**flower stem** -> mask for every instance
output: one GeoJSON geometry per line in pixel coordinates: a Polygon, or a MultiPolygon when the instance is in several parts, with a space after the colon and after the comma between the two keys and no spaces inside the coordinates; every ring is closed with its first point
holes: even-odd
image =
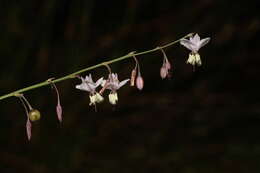
{"type": "MultiPolygon", "coordinates": [[[[74,78],[76,78],[78,74],[95,69],[99,67],[104,66],[104,64],[110,64],[121,61],[126,59],[131,58],[134,56],[142,55],[147,54],[160,50],[160,48],[166,48],[171,46],[177,43],[181,40],[185,38],[189,37],[193,35],[193,33],[191,33],[175,41],[169,43],[165,45],[152,49],[137,53],[129,54],[107,61],[91,66],[78,71],[67,75],[60,78],[58,78],[54,80],[52,80],[52,83],[57,83],[66,80],[74,78]]],[[[15,96],[18,94],[23,93],[27,91],[31,90],[45,86],[52,84],[48,80],[46,81],[32,85],[28,87],[23,88],[7,94],[0,96],[0,100],[15,96]]]]}

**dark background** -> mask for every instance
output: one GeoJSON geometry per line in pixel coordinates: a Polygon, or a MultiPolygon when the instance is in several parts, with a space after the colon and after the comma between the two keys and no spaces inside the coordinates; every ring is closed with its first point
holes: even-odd
{"type": "MultiPolygon", "coordinates": [[[[33,106],[42,112],[41,120],[33,124],[32,140],[28,143],[25,131],[26,116],[23,107],[17,98],[9,98],[0,102],[0,172],[28,173],[32,172],[43,173],[61,172],[66,173],[79,173],[83,172],[98,173],[168,172],[189,173],[254,173],[260,171],[260,150],[259,67],[259,39],[260,21],[258,15],[260,6],[254,1],[200,0],[196,1],[186,0],[181,1],[165,0],[161,1],[137,0],[116,1],[72,0],[0,0],[0,56],[1,60],[0,87],[0,95],[43,81],[51,77],[57,78],[89,66],[124,55],[131,51],[144,51],[177,39],[191,32],[198,32],[202,38],[211,37],[211,42],[200,50],[203,65],[192,73],[192,66],[185,64],[189,51],[178,44],[165,50],[173,66],[172,78],[168,80],[161,80],[159,74],[163,56],[158,52],[138,57],[140,61],[142,74],[146,83],[142,91],[126,86],[119,90],[119,104],[114,107],[110,105],[107,98],[104,103],[98,105],[98,113],[88,106],[89,100],[87,93],[75,89],[75,85],[81,83],[77,78],[56,84],[60,91],[64,115],[63,124],[58,123],[55,112],[56,98],[54,91],[48,86],[23,93],[33,106]]],[[[128,78],[134,65],[133,58],[110,65],[113,71],[118,73],[120,80],[128,78]]],[[[102,76],[107,76],[106,68],[99,68],[91,71],[95,80],[102,76]]]]}

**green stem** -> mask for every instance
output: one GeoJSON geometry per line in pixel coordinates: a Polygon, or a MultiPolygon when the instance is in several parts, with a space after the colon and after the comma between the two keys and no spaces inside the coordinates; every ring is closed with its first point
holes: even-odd
{"type": "MultiPolygon", "coordinates": [[[[169,47],[177,43],[182,39],[189,37],[193,35],[193,33],[191,33],[177,40],[162,46],[156,48],[141,52],[137,53],[131,53],[124,56],[119,57],[112,60],[103,62],[99,64],[85,68],[76,72],[70,74],[54,80],[51,80],[52,83],[56,83],[69,79],[74,78],[79,74],[105,65],[111,64],[116,62],[121,61],[128,58],[132,58],[132,56],[135,56],[147,54],[157,51],[161,49],[169,47]]],[[[6,99],[6,98],[14,96],[17,96],[17,94],[23,93],[27,91],[42,87],[51,84],[48,79],[47,81],[42,82],[25,88],[17,90],[8,94],[1,96],[0,95],[0,100],[6,99]]]]}

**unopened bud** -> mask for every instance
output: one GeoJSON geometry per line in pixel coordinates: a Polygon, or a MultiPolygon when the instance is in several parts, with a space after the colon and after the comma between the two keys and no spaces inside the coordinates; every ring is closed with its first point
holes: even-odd
{"type": "Polygon", "coordinates": [[[141,75],[139,74],[137,78],[136,79],[136,85],[139,90],[142,90],[144,85],[144,81],[141,75]]]}
{"type": "Polygon", "coordinates": [[[134,86],[135,84],[136,73],[136,69],[133,69],[131,73],[131,75],[130,86],[134,86]]]}
{"type": "Polygon", "coordinates": [[[30,109],[29,115],[29,119],[33,122],[39,120],[41,116],[40,112],[36,109],[32,109],[31,111],[30,109]]]}
{"type": "Polygon", "coordinates": [[[30,121],[31,120],[27,119],[26,126],[26,131],[28,140],[32,139],[31,138],[31,126],[32,126],[30,121]]]}
{"type": "Polygon", "coordinates": [[[166,77],[168,73],[168,71],[165,65],[163,63],[163,65],[160,70],[160,75],[162,79],[166,78],[166,77]]]}
{"type": "Polygon", "coordinates": [[[169,61],[168,62],[168,58],[165,63],[165,67],[168,71],[169,70],[171,69],[171,65],[169,61]]]}
{"type": "Polygon", "coordinates": [[[62,122],[62,108],[60,104],[60,103],[59,101],[56,107],[56,111],[59,122],[62,122]]]}

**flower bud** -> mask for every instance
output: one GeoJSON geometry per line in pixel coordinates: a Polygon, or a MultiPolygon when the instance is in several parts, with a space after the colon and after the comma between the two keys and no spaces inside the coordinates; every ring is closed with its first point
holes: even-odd
{"type": "Polygon", "coordinates": [[[27,119],[26,126],[26,131],[28,140],[32,139],[31,138],[31,133],[32,135],[31,130],[32,125],[29,119],[27,119]]]}
{"type": "Polygon", "coordinates": [[[62,108],[60,104],[60,103],[59,101],[56,107],[56,111],[59,122],[62,122],[62,108]]]}
{"type": "Polygon", "coordinates": [[[134,86],[135,84],[136,73],[136,69],[133,69],[131,73],[131,75],[130,86],[134,86]]]}
{"type": "Polygon", "coordinates": [[[165,63],[165,67],[168,71],[169,70],[171,69],[171,65],[169,61],[167,59],[165,63]]]}
{"type": "Polygon", "coordinates": [[[29,119],[33,122],[39,120],[41,116],[40,112],[36,109],[32,109],[31,111],[30,109],[29,115],[29,119]]]}
{"type": "Polygon", "coordinates": [[[144,85],[144,82],[142,76],[141,77],[140,73],[136,79],[136,85],[139,90],[142,90],[144,85]]]}
{"type": "Polygon", "coordinates": [[[162,79],[166,78],[166,77],[168,73],[168,71],[165,64],[164,63],[160,70],[160,75],[162,79]]]}
{"type": "Polygon", "coordinates": [[[114,93],[110,93],[109,96],[109,102],[113,105],[115,105],[117,103],[118,99],[117,93],[115,91],[114,93]]]}

